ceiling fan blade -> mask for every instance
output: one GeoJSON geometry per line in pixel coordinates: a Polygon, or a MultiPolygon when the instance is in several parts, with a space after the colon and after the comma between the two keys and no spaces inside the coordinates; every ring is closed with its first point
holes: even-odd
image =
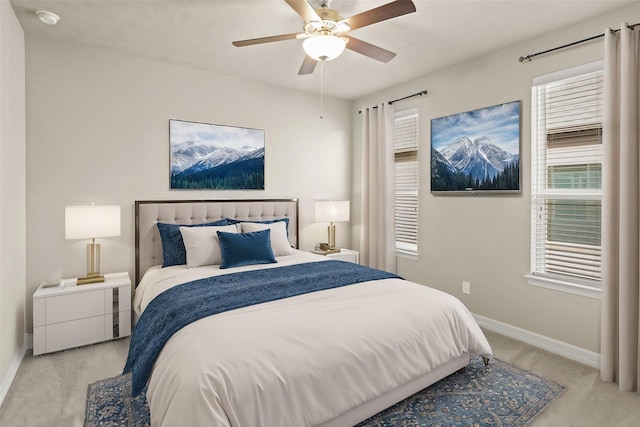
{"type": "Polygon", "coordinates": [[[292,8],[308,23],[314,21],[321,22],[322,20],[318,15],[314,9],[309,5],[307,1],[303,0],[284,0],[292,8]]]}
{"type": "Polygon", "coordinates": [[[346,45],[346,48],[379,61],[386,63],[393,59],[396,55],[395,53],[374,45],[353,37],[350,34],[348,37],[349,40],[346,45]]]}
{"type": "Polygon", "coordinates": [[[415,12],[416,8],[414,4],[411,0],[397,0],[392,2],[370,10],[361,13],[345,19],[343,21],[349,24],[352,30],[390,19],[400,16],[415,12]]]}
{"type": "Polygon", "coordinates": [[[237,41],[232,42],[233,46],[240,47],[252,45],[272,42],[288,40],[300,38],[300,33],[292,33],[290,34],[286,34],[274,36],[243,40],[237,41]]]}
{"type": "Polygon", "coordinates": [[[301,75],[312,74],[314,71],[317,63],[318,62],[309,56],[307,54],[297,75],[301,75]]]}

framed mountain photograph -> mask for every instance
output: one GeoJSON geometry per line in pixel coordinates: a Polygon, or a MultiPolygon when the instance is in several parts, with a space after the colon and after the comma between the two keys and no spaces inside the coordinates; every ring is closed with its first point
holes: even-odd
{"type": "Polygon", "coordinates": [[[264,190],[265,130],[193,122],[169,119],[170,149],[170,189],[216,190],[236,190],[241,189],[264,190]]]}
{"type": "Polygon", "coordinates": [[[520,113],[521,109],[520,100],[434,119],[431,120],[431,192],[435,194],[442,193],[461,194],[465,193],[520,192],[520,113]]]}

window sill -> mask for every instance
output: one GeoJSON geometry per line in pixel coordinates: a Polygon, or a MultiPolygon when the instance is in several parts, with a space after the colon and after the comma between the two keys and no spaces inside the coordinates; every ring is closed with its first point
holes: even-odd
{"type": "Polygon", "coordinates": [[[413,251],[402,250],[400,249],[396,249],[396,256],[400,258],[404,258],[412,260],[418,260],[418,253],[413,251]]]}
{"type": "Polygon", "coordinates": [[[417,244],[413,244],[409,243],[396,241],[396,256],[402,258],[414,260],[418,260],[418,255],[417,244]]]}
{"type": "Polygon", "coordinates": [[[587,284],[578,283],[560,279],[528,274],[530,275],[524,275],[530,285],[563,292],[582,296],[597,299],[601,299],[601,289],[587,284]]]}

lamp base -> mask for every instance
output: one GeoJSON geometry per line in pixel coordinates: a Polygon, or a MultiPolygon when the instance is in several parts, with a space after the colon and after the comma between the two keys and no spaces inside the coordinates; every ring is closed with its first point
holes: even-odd
{"type": "Polygon", "coordinates": [[[329,250],[334,250],[335,248],[335,226],[332,221],[328,227],[328,240],[329,250]]]}
{"type": "Polygon", "coordinates": [[[87,276],[76,279],[78,285],[86,284],[103,282],[105,281],[104,276],[100,274],[100,243],[95,243],[95,239],[92,239],[92,242],[87,244],[87,276]]]}
{"type": "Polygon", "coordinates": [[[105,282],[105,279],[103,275],[90,275],[92,276],[81,277],[77,279],[77,285],[105,282]]]}

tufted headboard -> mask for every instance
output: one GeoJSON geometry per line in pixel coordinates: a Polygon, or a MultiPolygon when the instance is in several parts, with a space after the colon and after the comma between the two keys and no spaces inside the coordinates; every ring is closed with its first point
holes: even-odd
{"type": "Polygon", "coordinates": [[[152,266],[162,264],[162,245],[156,222],[183,224],[195,224],[215,221],[225,218],[231,218],[239,220],[269,220],[281,218],[289,218],[288,236],[292,247],[298,248],[298,199],[262,199],[260,200],[191,200],[135,201],[135,284],[137,285],[145,271],[152,266]]]}

